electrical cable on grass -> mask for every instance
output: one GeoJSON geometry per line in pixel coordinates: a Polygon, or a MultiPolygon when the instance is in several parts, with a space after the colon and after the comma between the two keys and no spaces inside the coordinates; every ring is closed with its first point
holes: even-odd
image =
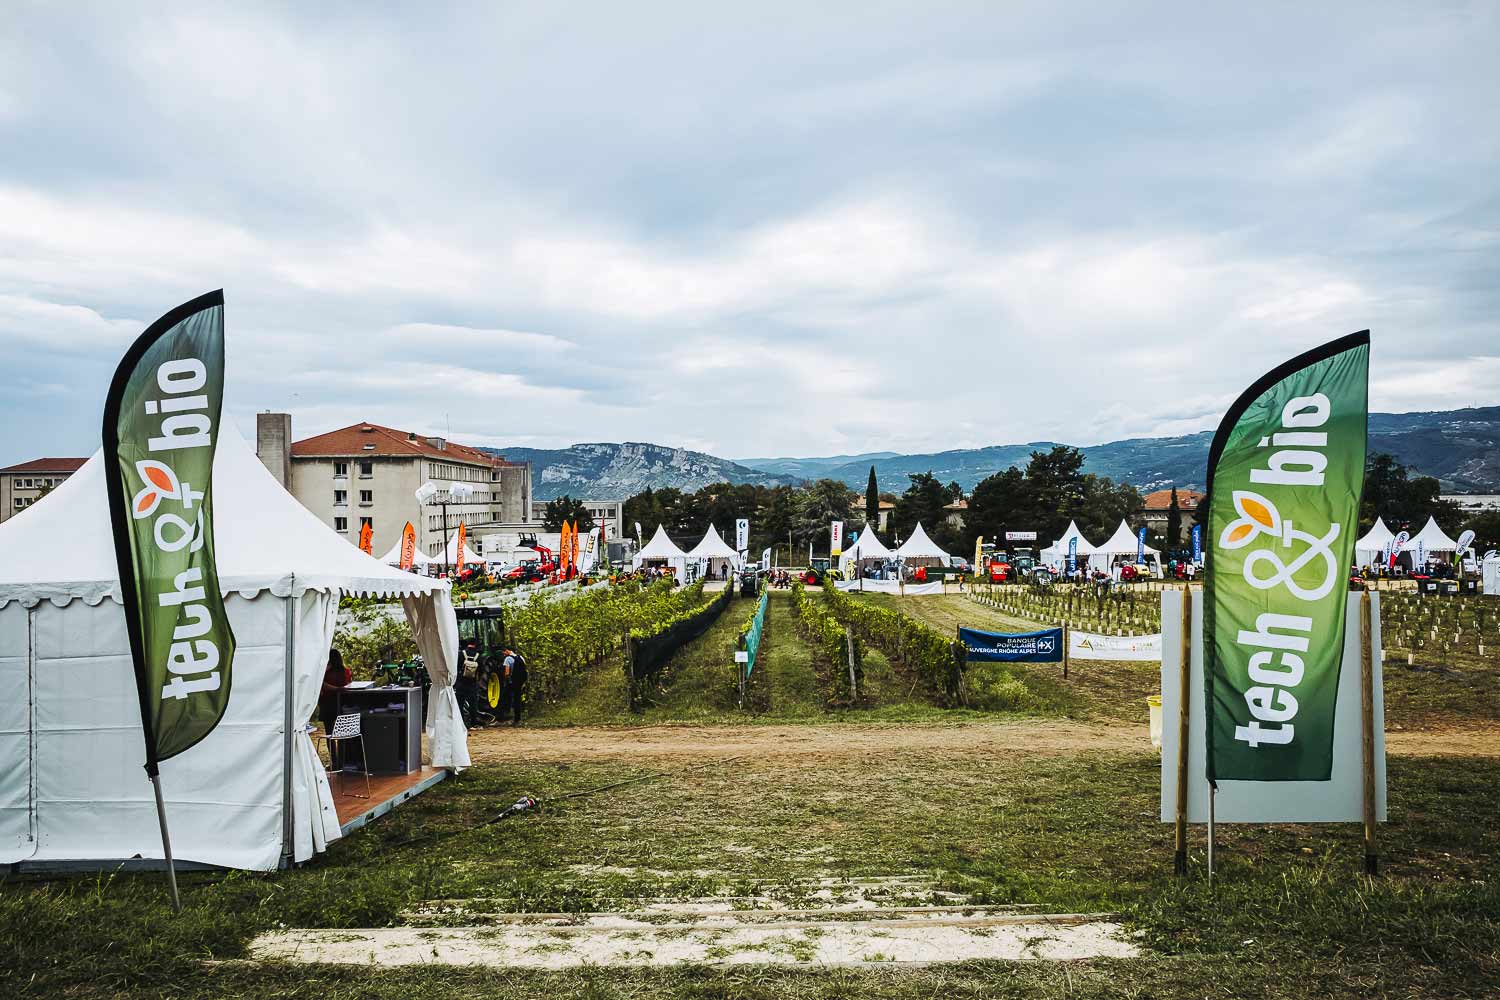
{"type": "Polygon", "coordinates": [[[625,779],[600,786],[541,799],[525,796],[495,815],[481,822],[447,831],[424,834],[394,843],[383,845],[383,849],[395,849],[429,841],[442,840],[461,833],[470,832],[490,826],[516,815],[538,809],[547,803],[591,796],[629,785],[656,779],[680,776],[745,759],[751,755],[745,754],[709,762],[677,771],[660,771],[625,779]]]}

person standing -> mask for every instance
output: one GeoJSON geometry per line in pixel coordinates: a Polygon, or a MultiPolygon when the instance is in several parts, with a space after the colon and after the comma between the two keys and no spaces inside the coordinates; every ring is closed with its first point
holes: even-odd
{"type": "Polygon", "coordinates": [[[524,656],[507,647],[503,650],[502,669],[502,694],[501,717],[509,710],[513,716],[512,726],[520,726],[524,691],[528,678],[527,666],[524,656]]]}
{"type": "MultiPolygon", "coordinates": [[[[352,674],[345,664],[340,650],[331,646],[319,696],[319,717],[326,732],[330,734],[334,731],[335,720],[339,709],[339,693],[352,681],[352,674]]],[[[336,771],[339,766],[334,750],[335,744],[330,743],[330,761],[336,771]]]]}

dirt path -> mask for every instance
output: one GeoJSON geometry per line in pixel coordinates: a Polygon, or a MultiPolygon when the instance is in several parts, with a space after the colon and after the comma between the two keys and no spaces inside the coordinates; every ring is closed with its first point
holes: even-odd
{"type": "MultiPolygon", "coordinates": [[[[470,749],[475,763],[494,763],[519,758],[531,761],[569,761],[639,757],[685,759],[753,754],[759,757],[791,757],[822,758],[901,753],[977,754],[1014,753],[1070,754],[1088,752],[1143,754],[1153,752],[1145,727],[1049,720],[941,725],[874,725],[856,724],[731,726],[664,725],[632,727],[503,728],[470,733],[470,749]]],[[[1500,723],[1459,729],[1389,732],[1386,736],[1388,753],[1403,756],[1500,756],[1500,723]]]]}

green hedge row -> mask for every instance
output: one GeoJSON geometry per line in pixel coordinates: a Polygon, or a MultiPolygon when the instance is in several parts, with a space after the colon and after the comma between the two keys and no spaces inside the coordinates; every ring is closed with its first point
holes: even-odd
{"type": "Polygon", "coordinates": [[[950,707],[961,702],[961,679],[967,651],[955,637],[944,635],[925,623],[894,610],[872,605],[831,588],[824,589],[823,603],[837,620],[846,624],[859,636],[881,651],[889,659],[900,664],[920,678],[942,705],[950,707]]]}
{"type": "Polygon", "coordinates": [[[813,646],[815,668],[827,707],[851,707],[857,704],[863,680],[863,663],[864,646],[857,633],[850,630],[834,616],[824,604],[809,596],[800,579],[792,585],[793,606],[797,614],[799,631],[813,646]],[[849,660],[851,644],[853,649],[854,669],[851,683],[849,660]]]}

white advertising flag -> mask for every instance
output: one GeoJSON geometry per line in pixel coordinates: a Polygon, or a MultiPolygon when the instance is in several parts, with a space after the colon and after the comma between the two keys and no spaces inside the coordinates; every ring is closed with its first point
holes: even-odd
{"type": "Polygon", "coordinates": [[[842,552],[843,522],[835,520],[831,524],[831,556],[837,558],[842,552]]]}

